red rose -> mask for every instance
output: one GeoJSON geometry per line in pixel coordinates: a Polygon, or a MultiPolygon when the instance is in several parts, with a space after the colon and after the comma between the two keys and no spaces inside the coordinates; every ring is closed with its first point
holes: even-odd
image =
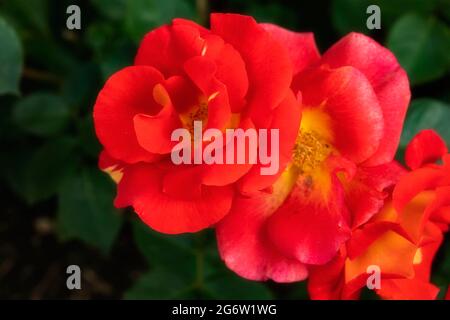
{"type": "Polygon", "coordinates": [[[324,265],[334,258],[342,244],[350,237],[351,231],[367,221],[381,208],[387,195],[385,189],[395,183],[402,169],[393,161],[410,97],[409,84],[406,74],[390,51],[364,35],[353,33],[346,36],[320,57],[310,35],[297,34],[272,25],[263,26],[289,50],[295,73],[291,87],[301,99],[301,124],[288,166],[270,190],[255,192],[251,197],[237,196],[231,211],[217,226],[217,236],[220,253],[228,267],[245,278],[256,280],[272,279],[281,282],[299,281],[307,277],[307,265],[324,265]]]}
{"type": "MultiPolygon", "coordinates": [[[[229,212],[234,194],[233,183],[239,180],[249,190],[267,188],[276,179],[277,175],[261,177],[260,170],[261,164],[187,164],[175,165],[171,160],[170,154],[176,143],[170,138],[175,129],[182,128],[192,131],[196,121],[202,121],[201,131],[211,128],[221,130],[239,128],[280,128],[280,169],[289,161],[290,151],[295,141],[300,119],[298,102],[290,88],[293,71],[287,50],[250,17],[231,14],[212,14],[211,19],[211,30],[206,29],[190,21],[175,18],[171,25],[162,26],[148,33],[141,43],[133,66],[125,68],[111,76],[99,94],[94,109],[94,116],[96,133],[104,148],[99,166],[113,174],[118,184],[118,193],[114,204],[119,207],[132,206],[144,222],[157,231],[169,233],[194,232],[215,224],[229,212]]],[[[199,144],[203,150],[209,144],[204,141],[199,144]]]]}
{"type": "Polygon", "coordinates": [[[426,130],[419,133],[409,144],[406,151],[406,163],[412,170],[401,177],[392,193],[392,197],[377,214],[362,226],[355,230],[347,243],[341,247],[339,255],[331,262],[326,265],[311,269],[308,288],[312,299],[357,299],[360,291],[365,285],[368,277],[367,267],[371,265],[379,266],[381,273],[381,287],[375,291],[384,299],[435,299],[440,289],[430,282],[431,266],[435,255],[443,240],[443,232],[447,232],[450,221],[450,157],[444,142],[436,133],[430,130],[426,130]],[[435,160],[443,159],[443,165],[434,164],[435,160]]]}

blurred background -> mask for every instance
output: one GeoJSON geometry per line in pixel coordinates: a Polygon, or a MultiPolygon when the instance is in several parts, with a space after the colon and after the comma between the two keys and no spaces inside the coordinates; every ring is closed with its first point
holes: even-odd
{"type": "MultiPolygon", "coordinates": [[[[391,49],[408,73],[412,88],[412,99],[398,155],[400,162],[405,145],[415,133],[424,128],[434,128],[450,143],[450,0],[349,0],[317,1],[159,0],[1,0],[0,6],[0,299],[33,299],[200,298],[307,299],[305,283],[290,284],[258,283],[243,280],[226,269],[218,256],[213,232],[209,230],[196,235],[166,236],[151,231],[130,211],[113,209],[112,202],[115,192],[114,183],[96,167],[100,148],[93,131],[92,110],[96,95],[107,78],[114,72],[132,63],[139,41],[146,32],[177,17],[185,17],[207,25],[209,12],[237,12],[254,16],[259,22],[272,22],[297,31],[313,31],[321,53],[346,33],[356,31],[368,34],[391,49]],[[81,8],[81,30],[69,31],[66,27],[66,8],[75,3],[81,8]],[[66,286],[66,267],[78,264],[82,273],[81,290],[68,290],[66,286]],[[366,9],[372,3],[381,7],[381,30],[368,30],[366,9]]],[[[444,288],[450,281],[450,243],[448,235],[433,266],[433,282],[444,288]]],[[[363,298],[375,299],[371,292],[363,292],[363,298]]]]}

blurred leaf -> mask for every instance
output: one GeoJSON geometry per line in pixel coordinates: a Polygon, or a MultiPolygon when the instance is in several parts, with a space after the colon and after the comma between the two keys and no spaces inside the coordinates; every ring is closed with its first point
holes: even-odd
{"type": "MultiPolygon", "coordinates": [[[[366,0],[334,0],[332,4],[332,21],[334,26],[340,34],[345,34],[352,31],[356,31],[366,33],[370,32],[366,26],[366,21],[368,17],[366,10],[372,1],[366,0]]],[[[383,18],[383,12],[382,14],[382,20],[383,18]]]]}
{"type": "Polygon", "coordinates": [[[59,32],[51,28],[51,23],[55,23],[60,19],[64,22],[66,17],[64,4],[60,3],[53,3],[50,8],[54,11],[54,15],[50,15],[49,4],[48,0],[15,0],[13,1],[3,1],[0,6],[0,10],[6,19],[14,26],[22,41],[26,57],[27,65],[31,65],[35,68],[40,69],[44,69],[60,75],[65,75],[75,62],[73,57],[72,50],[66,48],[56,41],[59,32]]]}
{"type": "Polygon", "coordinates": [[[427,129],[433,129],[437,131],[450,146],[450,127],[448,123],[450,116],[450,105],[444,103],[440,101],[431,99],[423,98],[425,99],[417,99],[412,102],[409,108],[401,138],[400,146],[404,148],[409,142],[420,130],[427,129]]]}
{"type": "MultiPolygon", "coordinates": [[[[14,21],[21,30],[26,33],[37,31],[42,35],[48,36],[50,33],[48,14],[48,9],[47,0],[15,0],[13,1],[6,1],[2,4],[1,9],[2,13],[6,14],[10,19],[14,21]]],[[[24,35],[28,37],[28,34],[24,35]]]]}
{"type": "Polygon", "coordinates": [[[61,75],[65,75],[70,68],[74,65],[75,61],[73,57],[72,50],[68,49],[56,42],[50,29],[50,23],[61,17],[65,17],[65,9],[55,13],[59,14],[58,18],[53,16],[49,16],[48,0],[15,0],[13,1],[4,1],[0,6],[0,10],[5,19],[14,26],[22,41],[27,61],[27,65],[33,65],[34,68],[43,69],[61,75]]]}
{"type": "MultiPolygon", "coordinates": [[[[78,107],[89,103],[93,103],[95,97],[99,90],[100,74],[98,66],[92,63],[80,63],[66,76],[62,89],[62,96],[70,107],[78,107]]],[[[92,109],[91,104],[87,108],[92,109]]]]}
{"type": "Polygon", "coordinates": [[[132,65],[135,53],[135,49],[124,46],[116,49],[109,54],[105,56],[102,60],[100,64],[101,73],[104,80],[108,79],[112,74],[127,66],[132,65]]]}
{"type": "Polygon", "coordinates": [[[125,18],[125,25],[128,33],[135,42],[140,42],[143,36],[154,28],[166,23],[170,23],[173,18],[181,18],[194,19],[195,11],[193,5],[189,2],[185,0],[135,0],[127,2],[127,8],[125,18]]]}
{"type": "Polygon", "coordinates": [[[273,295],[266,286],[262,283],[243,279],[228,271],[228,274],[226,274],[221,277],[205,281],[205,289],[212,299],[272,299],[273,295]]]}
{"type": "Polygon", "coordinates": [[[371,5],[379,5],[381,12],[381,29],[389,28],[395,21],[400,16],[408,12],[426,13],[432,11],[436,5],[436,0],[429,0],[425,1],[421,0],[345,0],[333,0],[332,5],[332,21],[334,26],[339,33],[343,35],[353,31],[368,33],[372,32],[372,30],[367,29],[366,23],[368,18],[370,15],[366,13],[367,7],[371,5]]]}
{"type": "Polygon", "coordinates": [[[190,295],[194,289],[189,279],[182,275],[159,268],[148,273],[139,278],[135,284],[126,292],[124,298],[127,299],[181,299],[190,298],[190,295]]]}
{"type": "Polygon", "coordinates": [[[33,204],[46,199],[56,194],[58,190],[66,178],[73,172],[75,167],[74,150],[74,140],[70,138],[60,138],[48,142],[33,152],[28,151],[23,160],[16,166],[11,166],[12,174],[10,179],[16,192],[23,196],[27,203],[33,204]]]}
{"type": "Polygon", "coordinates": [[[73,54],[73,51],[61,45],[50,38],[41,38],[38,36],[33,35],[33,36],[25,40],[25,50],[27,59],[27,63],[31,64],[38,69],[44,69],[48,72],[50,72],[62,78],[76,66],[77,62],[73,54]]]}
{"type": "Polygon", "coordinates": [[[253,17],[259,22],[266,22],[278,24],[284,27],[289,28],[295,28],[296,24],[295,23],[297,19],[297,13],[293,11],[288,7],[282,4],[272,2],[270,3],[248,2],[249,7],[247,10],[249,15],[253,17]]]}
{"type": "Polygon", "coordinates": [[[210,245],[204,248],[204,254],[202,267],[204,276],[204,280],[203,282],[205,294],[205,298],[222,299],[269,299],[273,298],[272,293],[264,283],[252,281],[242,278],[227,268],[219,255],[214,234],[210,245]]]}
{"type": "Polygon", "coordinates": [[[156,291],[161,286],[162,278],[167,276],[167,287],[162,292],[161,298],[191,298],[195,297],[221,299],[268,299],[272,297],[271,293],[264,284],[245,280],[228,270],[218,256],[214,238],[208,239],[208,230],[194,236],[190,235],[165,235],[153,231],[140,221],[136,221],[133,226],[134,230],[134,237],[138,247],[150,264],[151,271],[136,284],[125,297],[134,298],[157,297],[156,291]],[[153,271],[158,275],[152,276],[153,271]],[[207,243],[210,239],[214,243],[207,243]],[[162,274],[160,270],[165,270],[162,274]]]}
{"type": "Polygon", "coordinates": [[[126,5],[127,0],[91,0],[93,4],[98,11],[100,13],[104,16],[110,19],[115,20],[119,20],[124,17],[123,16],[125,11],[126,5]]]}
{"type": "Polygon", "coordinates": [[[418,84],[433,80],[438,78],[445,74],[450,64],[450,29],[440,22],[431,17],[426,18],[415,14],[408,14],[399,19],[390,32],[387,43],[389,48],[391,49],[407,72],[412,84],[418,84]]]}
{"type": "Polygon", "coordinates": [[[0,42],[1,46],[0,55],[0,94],[10,93],[17,94],[19,93],[19,83],[22,70],[23,60],[22,47],[19,39],[16,33],[12,27],[8,25],[4,19],[0,17],[0,42]]]}
{"type": "Polygon", "coordinates": [[[113,207],[113,197],[115,190],[115,185],[109,177],[96,168],[83,168],[79,174],[71,176],[62,187],[59,194],[59,209],[58,224],[63,238],[78,238],[98,248],[105,254],[109,252],[118,234],[123,220],[118,211],[113,207]]]}
{"type": "Polygon", "coordinates": [[[50,136],[61,132],[64,128],[69,120],[70,112],[69,108],[60,97],[49,93],[44,93],[36,93],[21,100],[15,105],[13,112],[13,117],[18,126],[27,132],[42,136],[50,136]]]}
{"type": "Polygon", "coordinates": [[[194,277],[196,265],[196,253],[194,249],[189,235],[168,235],[159,233],[152,230],[142,222],[140,220],[133,223],[134,238],[139,249],[151,266],[159,266],[175,272],[179,272],[188,277],[194,277]]]}
{"type": "Polygon", "coordinates": [[[97,58],[103,58],[103,52],[110,48],[115,38],[117,39],[116,35],[119,30],[109,23],[102,21],[97,21],[87,26],[87,31],[85,35],[86,42],[89,47],[93,50],[97,58]]]}
{"type": "Polygon", "coordinates": [[[78,135],[80,139],[81,146],[80,146],[83,151],[88,155],[96,159],[101,151],[101,147],[99,142],[96,136],[94,127],[93,118],[90,113],[88,116],[82,119],[77,122],[78,130],[78,135]]]}
{"type": "Polygon", "coordinates": [[[289,289],[286,291],[288,291],[284,298],[294,300],[307,300],[309,299],[308,288],[307,290],[308,285],[306,279],[305,281],[297,282],[287,287],[285,284],[275,284],[279,287],[285,289],[289,289]]]}

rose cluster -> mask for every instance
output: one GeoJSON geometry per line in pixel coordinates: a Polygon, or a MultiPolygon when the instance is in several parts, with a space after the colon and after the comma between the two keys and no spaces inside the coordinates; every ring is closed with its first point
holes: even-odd
{"type": "MultiPolygon", "coordinates": [[[[99,94],[94,109],[95,130],[103,148],[98,165],[117,182],[116,207],[132,206],[143,222],[153,229],[168,234],[196,232],[209,227],[215,228],[220,256],[228,267],[242,277],[253,280],[272,280],[278,282],[292,282],[307,279],[309,293],[313,299],[355,299],[366,284],[368,266],[378,266],[381,273],[381,285],[376,292],[385,299],[434,299],[439,289],[430,283],[431,264],[450,222],[450,156],[442,139],[432,130],[421,131],[409,144],[405,155],[407,168],[394,160],[410,98],[409,82],[406,74],[390,51],[365,35],[354,33],[347,35],[321,55],[311,33],[296,33],[271,24],[259,24],[251,17],[233,14],[212,14],[210,30],[181,18],[149,32],[142,41],[133,66],[122,69],[110,77],[99,94]],[[202,124],[201,130],[256,129],[279,129],[279,170],[274,175],[261,175],[262,163],[200,163],[176,164],[171,161],[171,152],[177,144],[170,138],[175,129],[184,128],[192,132],[199,120],[202,124]]],[[[196,147],[203,150],[210,147],[211,141],[204,140],[196,147]]],[[[232,145],[248,153],[249,145],[232,145]]],[[[224,141],[220,146],[225,150],[230,141],[224,141]]]]}

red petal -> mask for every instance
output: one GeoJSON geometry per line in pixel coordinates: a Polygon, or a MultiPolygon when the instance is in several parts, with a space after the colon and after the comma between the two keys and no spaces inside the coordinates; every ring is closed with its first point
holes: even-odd
{"type": "Polygon", "coordinates": [[[186,72],[192,80],[208,99],[208,115],[207,128],[213,128],[224,129],[231,118],[231,110],[228,98],[228,93],[227,89],[223,84],[219,82],[215,76],[217,69],[216,65],[211,59],[203,57],[196,57],[187,61],[184,66],[186,72]]]}
{"type": "Polygon", "coordinates": [[[163,192],[167,195],[171,196],[177,199],[188,200],[197,200],[201,199],[202,193],[202,166],[187,166],[181,166],[171,167],[169,171],[164,175],[163,182],[163,192]]]}
{"type": "Polygon", "coordinates": [[[345,253],[345,248],[342,248],[335,258],[330,262],[322,266],[314,266],[310,268],[310,272],[308,280],[308,292],[312,300],[334,300],[342,298],[342,293],[344,286],[344,270],[346,254],[345,253]]]}
{"type": "Polygon", "coordinates": [[[404,119],[410,98],[409,82],[406,73],[400,66],[394,55],[389,50],[363,34],[351,33],[343,38],[328,50],[322,57],[322,63],[328,65],[332,68],[336,68],[344,66],[351,66],[362,72],[370,82],[376,94],[383,113],[384,123],[384,133],[378,149],[374,155],[367,161],[366,165],[371,166],[384,163],[392,160],[396,152],[399,141],[404,119]]]}
{"type": "MultiPolygon", "coordinates": [[[[223,136],[224,144],[224,148],[220,152],[224,160],[224,164],[217,164],[215,163],[203,166],[203,184],[214,186],[221,186],[236,182],[238,180],[246,174],[255,165],[246,161],[242,164],[238,164],[237,159],[238,147],[238,143],[234,142],[234,153],[235,157],[233,163],[225,164],[226,156],[226,150],[231,147],[232,141],[226,141],[226,135],[223,136]]],[[[250,119],[243,119],[239,125],[238,129],[241,129],[245,131],[248,129],[256,129],[250,119]]],[[[245,144],[246,159],[249,159],[249,152],[250,148],[256,147],[247,142],[245,144]]]]}
{"type": "MultiPolygon", "coordinates": [[[[363,74],[353,67],[344,67],[332,70],[321,68],[302,73],[293,85],[294,90],[300,90],[302,94],[304,112],[308,110],[322,112],[327,115],[326,119],[330,132],[331,144],[345,157],[357,163],[364,161],[377,150],[384,129],[383,118],[380,106],[371,85],[363,74]]],[[[312,123],[308,125],[313,128],[323,124],[312,123]]]]}
{"type": "Polygon", "coordinates": [[[443,236],[442,232],[436,225],[432,223],[428,223],[425,229],[424,234],[423,241],[427,241],[427,243],[422,243],[420,249],[420,261],[414,261],[415,265],[415,279],[418,280],[429,281],[431,276],[431,271],[432,265],[434,261],[435,256],[441,245],[443,240],[443,236]]]}
{"type": "MultiPolygon", "coordinates": [[[[260,169],[266,166],[259,163],[254,165],[249,172],[239,182],[238,186],[242,194],[249,194],[256,191],[265,189],[275,182],[286,166],[291,159],[293,146],[297,138],[301,116],[299,103],[291,91],[290,91],[283,101],[273,112],[272,121],[268,129],[268,136],[270,136],[269,129],[279,129],[279,170],[278,174],[272,175],[261,175],[260,169]]],[[[267,150],[271,150],[269,143],[267,150]]]]}
{"type": "MultiPolygon", "coordinates": [[[[221,220],[229,211],[232,202],[233,192],[231,186],[223,187],[213,187],[201,186],[201,198],[194,200],[186,200],[177,198],[164,192],[163,183],[163,178],[168,169],[160,166],[145,164],[136,164],[125,168],[123,177],[118,186],[118,192],[114,203],[118,207],[125,207],[131,205],[143,221],[152,228],[160,232],[172,234],[188,232],[195,232],[211,226],[221,220]]],[[[191,188],[188,184],[185,188],[191,188]]],[[[174,166],[170,164],[169,168],[174,166]]]]}
{"type": "MultiPolygon", "coordinates": [[[[285,97],[292,79],[292,64],[286,49],[274,39],[257,24],[253,18],[235,14],[211,14],[211,31],[220,36],[228,43],[232,45],[240,54],[245,63],[250,85],[248,95],[248,106],[252,112],[260,112],[261,109],[266,110],[270,110],[277,106],[285,97]]],[[[259,127],[260,123],[254,123],[259,127]]]]}
{"type": "Polygon", "coordinates": [[[367,280],[367,268],[372,265],[379,266],[383,277],[408,278],[414,277],[413,261],[418,247],[394,231],[389,230],[380,236],[368,246],[364,252],[352,259],[346,259],[346,283],[350,283],[355,280],[359,281],[362,274],[367,280]]]}
{"type": "Polygon", "coordinates": [[[427,210],[430,210],[430,216],[433,221],[437,223],[450,224],[450,186],[445,187],[441,187],[436,189],[436,196],[435,200],[430,207],[427,208],[427,210]]]}
{"type": "Polygon", "coordinates": [[[349,230],[345,220],[346,210],[342,188],[337,178],[333,175],[322,178],[327,182],[318,182],[318,179],[300,176],[294,188],[282,206],[268,219],[268,233],[271,240],[281,252],[288,256],[294,257],[305,264],[325,264],[333,258],[341,244],[349,238],[349,230]],[[324,191],[324,184],[328,185],[329,191],[324,191]]]}
{"type": "Polygon", "coordinates": [[[352,226],[353,229],[358,227],[365,223],[382,208],[384,201],[388,194],[385,190],[395,185],[399,179],[407,171],[395,161],[383,165],[372,167],[359,167],[355,176],[346,186],[346,201],[352,214],[353,219],[352,226]]]}
{"type": "Polygon", "coordinates": [[[168,78],[171,76],[182,74],[182,68],[185,61],[192,57],[200,55],[204,46],[205,42],[200,36],[199,30],[194,26],[183,24],[175,24],[177,25],[164,26],[157,28],[146,34],[139,47],[135,60],[135,65],[146,65],[155,67],[159,70],[168,78]]]}
{"type": "Polygon", "coordinates": [[[397,231],[399,228],[398,223],[394,222],[386,221],[382,221],[374,223],[368,223],[359,229],[353,231],[351,239],[347,242],[348,258],[353,259],[365,253],[363,252],[374,242],[381,236],[388,231],[397,231]]]}
{"type": "Polygon", "coordinates": [[[116,73],[110,77],[99,94],[94,109],[94,119],[96,134],[100,141],[111,156],[119,160],[129,163],[135,163],[141,161],[154,161],[158,156],[147,151],[140,146],[137,140],[133,122],[135,115],[141,113],[152,115],[157,114],[162,107],[154,99],[152,93],[154,86],[163,82],[163,77],[157,70],[151,67],[128,67],[116,73]]]}
{"type": "Polygon", "coordinates": [[[164,86],[167,90],[169,94],[172,103],[177,112],[180,114],[188,112],[192,107],[198,104],[198,100],[201,93],[199,89],[188,79],[182,76],[173,76],[166,80],[164,86]]]}
{"type": "Polygon", "coordinates": [[[208,35],[204,37],[206,42],[204,56],[211,59],[215,62],[216,68],[215,77],[226,86],[233,114],[234,113],[240,112],[245,103],[244,99],[248,91],[249,83],[245,64],[240,54],[229,44],[225,44],[221,38],[215,35],[208,35]]]}
{"type": "Polygon", "coordinates": [[[393,192],[393,200],[394,206],[397,212],[402,212],[404,207],[417,195],[422,191],[427,190],[432,190],[440,186],[444,185],[445,181],[444,171],[439,167],[426,167],[417,169],[402,176],[396,186],[393,192]]]}
{"type": "Polygon", "coordinates": [[[439,288],[428,282],[419,280],[411,279],[391,279],[389,280],[385,280],[381,282],[381,289],[376,291],[383,299],[402,300],[435,300],[439,292],[439,288]]]}
{"type": "Polygon", "coordinates": [[[273,197],[277,197],[277,195],[261,192],[251,198],[237,197],[231,211],[217,226],[217,238],[219,251],[222,258],[228,267],[242,277],[253,280],[264,280],[271,279],[277,282],[290,282],[304,280],[307,276],[307,270],[305,265],[294,259],[284,256],[271,244],[269,239],[266,234],[265,225],[267,218],[272,212],[273,208],[271,204],[273,197]]]}
{"type": "Polygon", "coordinates": [[[423,166],[424,165],[429,163],[433,163],[442,158],[448,152],[445,141],[433,130],[422,130],[411,140],[406,149],[405,154],[405,161],[408,167],[413,170],[423,166]]]}
{"type": "Polygon", "coordinates": [[[306,68],[319,61],[320,59],[320,54],[315,44],[314,34],[310,32],[304,33],[294,32],[270,23],[262,23],[261,26],[272,35],[272,37],[278,41],[287,48],[292,62],[293,62],[293,73],[295,75],[302,71],[306,68]]]}
{"type": "Polygon", "coordinates": [[[182,127],[182,125],[179,117],[172,105],[168,94],[162,85],[158,85],[153,88],[153,97],[163,105],[163,107],[157,115],[152,116],[144,114],[137,114],[133,118],[137,139],[140,145],[149,152],[160,154],[168,154],[177,143],[178,142],[171,141],[171,134],[176,129],[182,127]]]}
{"type": "Polygon", "coordinates": [[[124,164],[120,161],[112,157],[104,150],[102,150],[99,156],[99,160],[98,164],[100,169],[103,170],[105,170],[112,167],[115,168],[123,168],[124,164]]]}

